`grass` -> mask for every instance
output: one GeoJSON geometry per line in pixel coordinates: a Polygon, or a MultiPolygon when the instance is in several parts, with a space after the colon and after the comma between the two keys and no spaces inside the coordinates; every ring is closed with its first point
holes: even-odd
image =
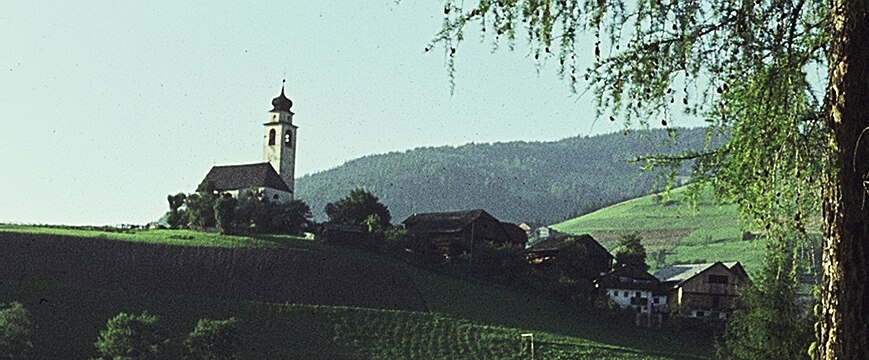
{"type": "MultiPolygon", "coordinates": [[[[85,290],[42,285],[37,288],[15,283],[0,283],[0,302],[21,301],[30,312],[37,329],[34,341],[37,359],[83,359],[95,356],[93,344],[108,319],[120,312],[138,313],[145,311],[159,316],[164,335],[171,340],[167,358],[180,358],[180,342],[200,318],[222,319],[234,316],[242,320],[240,329],[245,347],[241,359],[290,358],[321,359],[473,359],[487,358],[506,359],[527,359],[530,353],[526,343],[523,347],[520,336],[526,330],[455,318],[438,313],[431,313],[321,306],[222,301],[182,296],[138,296],[111,291],[85,290]]],[[[693,358],[669,353],[656,353],[548,332],[535,332],[537,357],[548,359],[598,358],[603,359],[660,359],[693,358]]]]}
{"type": "Polygon", "coordinates": [[[245,236],[222,235],[215,232],[201,232],[190,230],[126,230],[107,228],[68,227],[15,225],[0,224],[0,232],[15,232],[19,233],[70,236],[84,238],[96,238],[143,243],[199,247],[254,248],[308,248],[311,242],[301,237],[286,235],[267,235],[245,236]]]}
{"type": "Polygon", "coordinates": [[[731,204],[719,204],[714,201],[710,192],[704,192],[693,209],[686,200],[686,187],[671,190],[670,200],[662,204],[659,195],[651,195],[626,201],[552,226],[556,230],[573,234],[591,234],[609,250],[614,250],[620,237],[631,232],[636,232],[641,236],[646,247],[650,266],[655,268],[676,263],[694,262],[739,261],[750,274],[761,268],[764,249],[763,239],[742,241],[742,235],[746,227],[739,221],[737,205],[731,204]],[[666,255],[663,263],[655,263],[650,254],[663,250],[666,255]]]}
{"type": "Polygon", "coordinates": [[[80,229],[2,225],[0,232],[20,232],[32,234],[50,234],[160,244],[191,246],[277,248],[299,248],[341,256],[361,257],[372,261],[387,262],[406,270],[431,312],[425,313],[321,306],[281,305],[172,296],[140,296],[109,291],[72,289],[43,284],[0,283],[0,301],[23,301],[37,318],[40,358],[70,358],[61,354],[74,354],[73,358],[91,357],[92,343],[109,318],[120,311],[137,312],[145,310],[162,316],[172,338],[181,338],[201,317],[222,318],[236,316],[245,320],[242,331],[246,333],[250,346],[244,358],[309,358],[313,359],[382,358],[527,358],[518,338],[519,332],[534,332],[537,343],[538,358],[664,359],[710,357],[711,339],[620,326],[544,297],[457,278],[418,267],[389,256],[369,253],[361,250],[334,247],[292,236],[257,237],[225,236],[179,230],[143,230],[127,232],[80,229]]]}

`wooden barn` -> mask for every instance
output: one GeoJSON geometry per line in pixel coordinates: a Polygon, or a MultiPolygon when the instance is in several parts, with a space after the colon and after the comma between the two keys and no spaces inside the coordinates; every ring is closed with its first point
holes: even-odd
{"type": "Polygon", "coordinates": [[[738,288],[749,281],[748,275],[739,262],[717,262],[713,263],[673,265],[659,270],[654,275],[661,283],[662,290],[668,294],[668,302],[672,308],[679,308],[682,316],[721,320],[726,319],[735,305],[734,301],[738,293],[738,288]]]}
{"type": "Polygon", "coordinates": [[[532,244],[527,250],[529,262],[533,265],[544,265],[553,259],[557,257],[559,252],[568,244],[568,240],[571,239],[585,248],[591,267],[599,274],[605,273],[611,269],[613,264],[614,258],[605,248],[592,237],[587,234],[576,236],[561,235],[552,235],[542,239],[532,244]]]}
{"type": "Polygon", "coordinates": [[[482,209],[468,211],[440,212],[414,214],[408,217],[403,223],[407,230],[416,237],[425,240],[429,245],[429,251],[438,252],[449,258],[468,252],[477,244],[481,242],[489,242],[497,244],[513,243],[523,245],[528,240],[523,231],[515,225],[503,223],[482,209]]]}

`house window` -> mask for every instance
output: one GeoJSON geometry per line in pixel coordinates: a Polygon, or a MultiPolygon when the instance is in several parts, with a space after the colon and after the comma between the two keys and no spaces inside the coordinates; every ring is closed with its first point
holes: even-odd
{"type": "Polygon", "coordinates": [[[642,296],[641,292],[636,292],[635,294],[637,295],[634,295],[638,298],[642,297],[642,296]]]}
{"type": "Polygon", "coordinates": [[[656,297],[656,298],[653,299],[653,303],[655,304],[659,304],[659,301],[660,299],[656,297]]]}
{"type": "Polygon", "coordinates": [[[271,129],[269,132],[268,145],[275,145],[276,136],[276,132],[275,129],[271,129]]]}
{"type": "Polygon", "coordinates": [[[718,309],[716,308],[720,308],[721,304],[721,298],[718,296],[713,296],[712,300],[712,307],[718,309]]]}
{"type": "Polygon", "coordinates": [[[699,317],[704,317],[705,315],[706,314],[702,311],[696,311],[696,315],[694,316],[699,317]]]}
{"type": "Polygon", "coordinates": [[[273,197],[274,200],[278,200],[280,198],[278,194],[274,194],[273,197]]]}
{"type": "Polygon", "coordinates": [[[624,291],[623,293],[623,297],[629,297],[629,295],[628,291],[624,291]]]}
{"type": "Polygon", "coordinates": [[[728,284],[728,277],[724,275],[709,275],[707,279],[708,284],[709,283],[720,284],[728,284]]]}

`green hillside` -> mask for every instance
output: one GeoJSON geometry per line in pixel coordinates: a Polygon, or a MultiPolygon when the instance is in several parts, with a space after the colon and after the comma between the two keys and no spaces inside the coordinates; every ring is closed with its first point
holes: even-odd
{"type": "Polygon", "coordinates": [[[0,243],[13,235],[28,234],[35,243],[45,236],[68,236],[69,240],[82,239],[82,246],[94,239],[125,241],[159,246],[162,236],[182,253],[191,253],[177,240],[192,241],[193,245],[219,248],[228,245],[237,248],[300,249],[314,258],[328,256],[376,263],[399,268],[409,276],[429,311],[420,312],[293,304],[271,304],[253,301],[231,301],[199,297],[151,293],[146,296],[125,292],[76,288],[47,281],[44,273],[15,279],[0,279],[0,302],[21,301],[31,310],[38,329],[35,346],[40,358],[86,358],[92,355],[92,344],[107,319],[120,311],[137,312],[147,310],[162,317],[168,335],[177,339],[190,330],[199,318],[240,317],[248,346],[244,358],[296,358],[329,359],[354,358],[378,359],[483,358],[528,358],[527,350],[521,346],[519,333],[535,332],[537,358],[554,359],[592,358],[609,359],[673,359],[711,356],[711,339],[617,325],[596,315],[542,297],[488,284],[458,278],[413,265],[389,256],[352,249],[333,247],[308,240],[290,237],[263,239],[221,236],[177,231],[143,231],[111,232],[88,230],[0,226],[0,243]]]}
{"type": "Polygon", "coordinates": [[[572,234],[590,234],[609,250],[613,250],[619,237],[633,231],[640,235],[647,250],[647,261],[651,267],[655,268],[676,263],[726,261],[740,261],[750,274],[759,268],[763,259],[764,245],[762,239],[742,240],[745,227],[739,220],[736,205],[719,205],[708,191],[698,200],[696,209],[691,207],[685,197],[687,187],[671,190],[669,201],[663,203],[660,195],[650,195],[626,201],[552,226],[556,230],[572,234]]]}
{"type": "Polygon", "coordinates": [[[570,138],[552,142],[515,142],[419,148],[407,151],[367,156],[347,162],[339,167],[299,178],[296,183],[296,197],[307,202],[318,219],[324,219],[323,206],[346,196],[353,188],[363,187],[374,193],[389,208],[395,223],[414,213],[474,209],[481,208],[503,221],[551,223],[569,218],[573,214],[583,214],[628,199],[648,194],[652,191],[656,174],[643,171],[627,161],[641,155],[679,153],[688,149],[701,150],[705,145],[703,128],[687,129],[673,129],[678,136],[678,143],[672,144],[671,134],[663,129],[570,138]]]}

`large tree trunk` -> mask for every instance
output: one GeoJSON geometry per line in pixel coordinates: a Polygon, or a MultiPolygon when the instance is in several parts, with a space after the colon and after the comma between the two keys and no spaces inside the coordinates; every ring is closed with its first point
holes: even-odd
{"type": "Polygon", "coordinates": [[[824,180],[827,192],[824,197],[823,287],[819,320],[817,352],[813,355],[819,359],[869,359],[869,129],[869,41],[869,19],[866,2],[862,0],[831,0],[832,40],[829,58],[829,84],[827,92],[830,107],[827,122],[831,132],[830,144],[827,155],[827,169],[824,180]]]}

